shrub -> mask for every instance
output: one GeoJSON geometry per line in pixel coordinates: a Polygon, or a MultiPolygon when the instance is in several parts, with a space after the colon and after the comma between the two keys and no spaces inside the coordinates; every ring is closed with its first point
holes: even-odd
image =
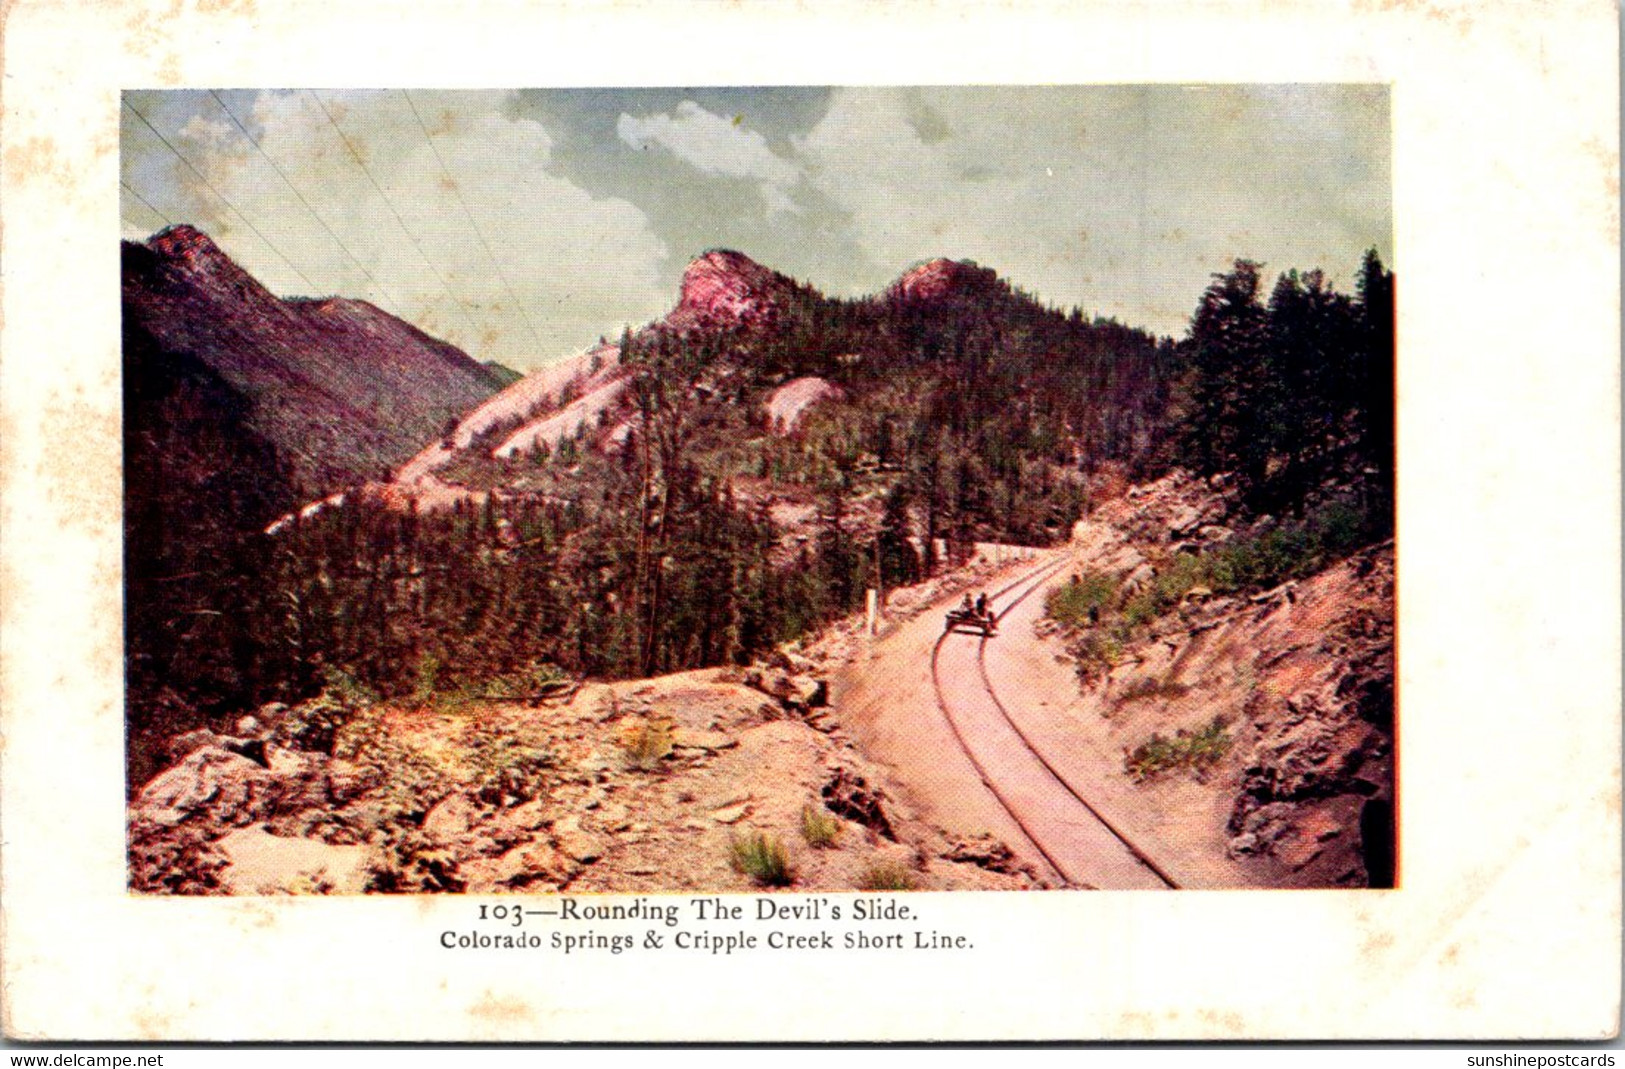
{"type": "Polygon", "coordinates": [[[787,848],[779,839],[760,831],[743,836],[734,836],[730,842],[731,860],[733,868],[765,886],[787,886],[792,882],[793,874],[787,848]]]}
{"type": "Polygon", "coordinates": [[[916,889],[918,884],[913,872],[903,865],[895,862],[879,862],[869,866],[860,876],[858,882],[858,889],[866,891],[907,891],[916,889]]]}
{"type": "Polygon", "coordinates": [[[1094,630],[1087,633],[1070,649],[1077,661],[1076,670],[1081,682],[1087,684],[1113,668],[1122,655],[1122,642],[1115,635],[1094,630]]]}
{"type": "Polygon", "coordinates": [[[628,717],[622,724],[617,740],[627,767],[642,771],[652,771],[673,751],[674,726],[667,720],[656,718],[628,717]]]}
{"type": "Polygon", "coordinates": [[[841,824],[838,818],[823,807],[809,804],[801,810],[801,828],[803,836],[810,846],[817,848],[826,848],[834,845],[840,836],[841,824]]]}
{"type": "Polygon", "coordinates": [[[1209,570],[1205,558],[1183,552],[1176,555],[1173,560],[1157,577],[1153,586],[1159,609],[1177,605],[1191,589],[1207,583],[1209,570]]]}
{"type": "Polygon", "coordinates": [[[1157,697],[1176,698],[1187,692],[1187,686],[1169,679],[1159,679],[1149,676],[1142,676],[1131,680],[1118,692],[1116,700],[1120,703],[1157,697]]]}
{"type": "Polygon", "coordinates": [[[1159,615],[1160,608],[1155,591],[1147,590],[1133,596],[1123,605],[1123,622],[1127,627],[1132,628],[1148,622],[1159,615]]]}
{"type": "Polygon", "coordinates": [[[377,691],[363,683],[351,673],[329,664],[323,668],[324,691],[349,707],[358,709],[375,704],[381,700],[377,691]]]}
{"type": "Polygon", "coordinates": [[[1208,725],[1194,734],[1180,728],[1172,739],[1156,733],[1125,756],[1125,771],[1138,783],[1168,771],[1185,767],[1198,772],[1215,763],[1227,753],[1233,742],[1222,716],[1215,716],[1208,725]]]}
{"type": "Polygon", "coordinates": [[[415,671],[415,684],[413,692],[413,699],[424,704],[433,697],[439,688],[441,673],[443,669],[443,663],[438,655],[425,651],[419,657],[415,671]]]}
{"type": "Polygon", "coordinates": [[[1045,606],[1047,615],[1065,625],[1081,628],[1091,623],[1091,609],[1098,616],[1110,602],[1116,591],[1116,583],[1111,577],[1095,572],[1086,572],[1075,581],[1052,589],[1046,596],[1045,606]]]}

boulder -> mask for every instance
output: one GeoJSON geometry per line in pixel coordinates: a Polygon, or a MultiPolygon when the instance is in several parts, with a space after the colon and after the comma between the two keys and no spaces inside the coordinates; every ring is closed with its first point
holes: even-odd
{"type": "Polygon", "coordinates": [[[897,837],[883,805],[883,792],[869,785],[864,777],[844,767],[837,767],[820,791],[826,807],[833,812],[866,826],[885,838],[895,841],[897,837]]]}
{"type": "Polygon", "coordinates": [[[737,740],[724,732],[690,729],[678,727],[673,733],[673,749],[686,749],[713,752],[738,746],[737,740]]]}
{"type": "Polygon", "coordinates": [[[197,820],[232,828],[311,808],[327,809],[347,803],[376,784],[376,773],[318,755],[274,749],[264,752],[269,767],[227,746],[210,743],[193,750],[183,760],[150,781],[137,796],[132,814],[164,825],[197,820]]]}
{"type": "Polygon", "coordinates": [[[437,842],[448,845],[456,842],[468,834],[480,816],[480,809],[465,795],[458,793],[449,796],[434,806],[423,819],[422,828],[426,837],[437,842]]]}
{"type": "Polygon", "coordinates": [[[190,819],[240,827],[272,817],[284,802],[320,804],[320,798],[299,799],[281,777],[248,758],[214,744],[205,744],[192,751],[179,763],[148,782],[138,796],[134,808],[139,815],[160,824],[176,824],[190,819]]]}
{"type": "Polygon", "coordinates": [[[619,715],[620,709],[614,690],[609,686],[601,683],[584,685],[574,697],[573,703],[587,719],[600,723],[615,719],[619,715]]]}
{"type": "Polygon", "coordinates": [[[459,873],[467,880],[469,893],[490,893],[496,891],[521,889],[535,884],[564,885],[581,870],[581,866],[544,841],[530,841],[516,846],[496,858],[480,858],[464,862],[459,867],[459,873]]]}
{"type": "Polygon", "coordinates": [[[1004,873],[1014,873],[1026,870],[1017,860],[1008,845],[989,834],[985,833],[968,839],[957,840],[947,852],[942,855],[945,859],[955,862],[972,864],[990,871],[1004,873]]]}
{"type": "Polygon", "coordinates": [[[750,805],[747,800],[712,811],[710,815],[713,820],[719,823],[731,825],[737,822],[750,812],[750,805]]]}
{"type": "Polygon", "coordinates": [[[580,824],[580,818],[574,815],[569,815],[555,822],[552,829],[552,836],[558,850],[566,856],[583,864],[589,864],[596,861],[603,856],[604,850],[602,842],[596,837],[583,830],[580,824]]]}
{"type": "Polygon", "coordinates": [[[369,875],[370,847],[334,845],[311,839],[274,836],[257,826],[235,830],[221,838],[216,845],[228,862],[221,874],[222,890],[236,894],[315,893],[357,894],[365,890],[369,875]]]}

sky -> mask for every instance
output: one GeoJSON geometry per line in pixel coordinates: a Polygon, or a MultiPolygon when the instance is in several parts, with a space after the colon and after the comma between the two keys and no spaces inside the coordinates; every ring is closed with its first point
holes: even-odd
{"type": "Polygon", "coordinates": [[[196,225],[277,294],[361,297],[480,358],[531,370],[661,315],[675,303],[684,266],[708,248],[731,248],[838,297],[878,292],[913,264],[939,257],[976,260],[1045,302],[1180,337],[1209,279],[1241,257],[1265,263],[1267,273],[1320,268],[1345,291],[1371,246],[1393,267],[1388,88],[1369,85],[671,88],[482,91],[390,90],[128,91],[121,107],[122,237],[139,242],[171,222],[196,225]]]}

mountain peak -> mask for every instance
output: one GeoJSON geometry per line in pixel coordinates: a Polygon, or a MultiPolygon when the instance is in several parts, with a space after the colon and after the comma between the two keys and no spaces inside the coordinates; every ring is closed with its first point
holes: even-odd
{"type": "Polygon", "coordinates": [[[276,299],[267,289],[237,263],[206,233],[194,226],[182,223],[169,226],[157,232],[145,245],[173,270],[178,270],[194,279],[205,280],[211,285],[229,287],[245,297],[252,294],[265,299],[276,299]]]}
{"type": "Polygon", "coordinates": [[[148,247],[169,257],[182,259],[195,263],[230,259],[207,234],[192,225],[183,223],[169,226],[155,233],[147,242],[148,247]]]}
{"type": "Polygon", "coordinates": [[[906,299],[925,300],[936,299],[954,293],[970,292],[996,279],[996,273],[969,260],[952,260],[945,258],[937,258],[914,266],[904,273],[891,287],[892,294],[906,299]]]}
{"type": "Polygon", "coordinates": [[[682,279],[677,314],[679,319],[692,319],[709,323],[741,323],[757,320],[773,309],[775,295],[788,284],[788,280],[742,253],[726,249],[712,249],[698,256],[686,268],[682,279]]]}

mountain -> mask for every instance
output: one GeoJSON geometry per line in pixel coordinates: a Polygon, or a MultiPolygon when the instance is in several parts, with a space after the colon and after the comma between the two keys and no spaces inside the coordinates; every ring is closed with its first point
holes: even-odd
{"type": "Polygon", "coordinates": [[[569,440],[603,452],[621,450],[638,422],[630,384],[654,365],[684,364],[691,387],[740,411],[763,413],[770,430],[785,401],[775,391],[785,387],[811,404],[813,398],[846,397],[878,414],[876,394],[907,384],[916,397],[897,420],[935,419],[918,409],[977,409],[976,424],[1012,414],[1000,407],[1022,395],[1045,395],[1052,437],[1090,440],[1100,458],[1123,460],[1150,450],[1164,421],[1167,384],[1176,372],[1172,345],[1127,327],[1048,309],[983,266],[967,260],[933,259],[912,267],[878,294],[858,299],[834,299],[735,250],[711,249],[693,259],[683,273],[676,302],[664,316],[510,383],[437,435],[394,475],[396,503],[415,498],[423,508],[446,506],[469,495],[451,491],[447,482],[485,489],[511,485],[510,474],[488,463],[557,450],[569,440]],[[965,398],[966,384],[977,387],[978,398],[965,398]]]}
{"type": "Polygon", "coordinates": [[[281,452],[289,476],[305,494],[376,476],[406,458],[449,419],[476,404],[504,384],[501,375],[450,346],[364,301],[341,299],[279,299],[234,262],[203,232],[181,224],[161,231],[144,244],[125,242],[122,247],[123,305],[126,342],[162,361],[174,374],[211,376],[240,411],[242,425],[281,452]]]}
{"type": "Polygon", "coordinates": [[[717,249],[705,253],[691,261],[682,277],[678,305],[661,321],[665,327],[679,331],[761,324],[773,318],[795,287],[790,279],[733,250],[717,249]]]}
{"type": "Polygon", "coordinates": [[[457,500],[433,474],[455,459],[458,453],[471,451],[483,457],[509,458],[544,447],[555,450],[563,441],[602,425],[609,426],[601,444],[624,442],[628,426],[626,390],[633,371],[622,364],[622,346],[635,341],[657,345],[657,338],[771,332],[796,299],[817,293],[737,252],[718,248],[691,260],[681,280],[678,301],[669,313],[616,343],[604,342],[511,381],[445,428],[393,473],[397,501],[415,497],[424,508],[457,500]]]}
{"type": "Polygon", "coordinates": [[[286,667],[263,668],[274,647],[259,625],[269,608],[260,588],[269,553],[258,534],[271,519],[307,497],[378,475],[401,461],[441,425],[497,389],[499,378],[463,353],[362,301],[277,298],[193,226],[173,226],[145,242],[122,244],[126,619],[131,768],[144,767],[143,742],[178,724],[195,724],[197,712],[235,706],[290,675],[286,667]]]}

